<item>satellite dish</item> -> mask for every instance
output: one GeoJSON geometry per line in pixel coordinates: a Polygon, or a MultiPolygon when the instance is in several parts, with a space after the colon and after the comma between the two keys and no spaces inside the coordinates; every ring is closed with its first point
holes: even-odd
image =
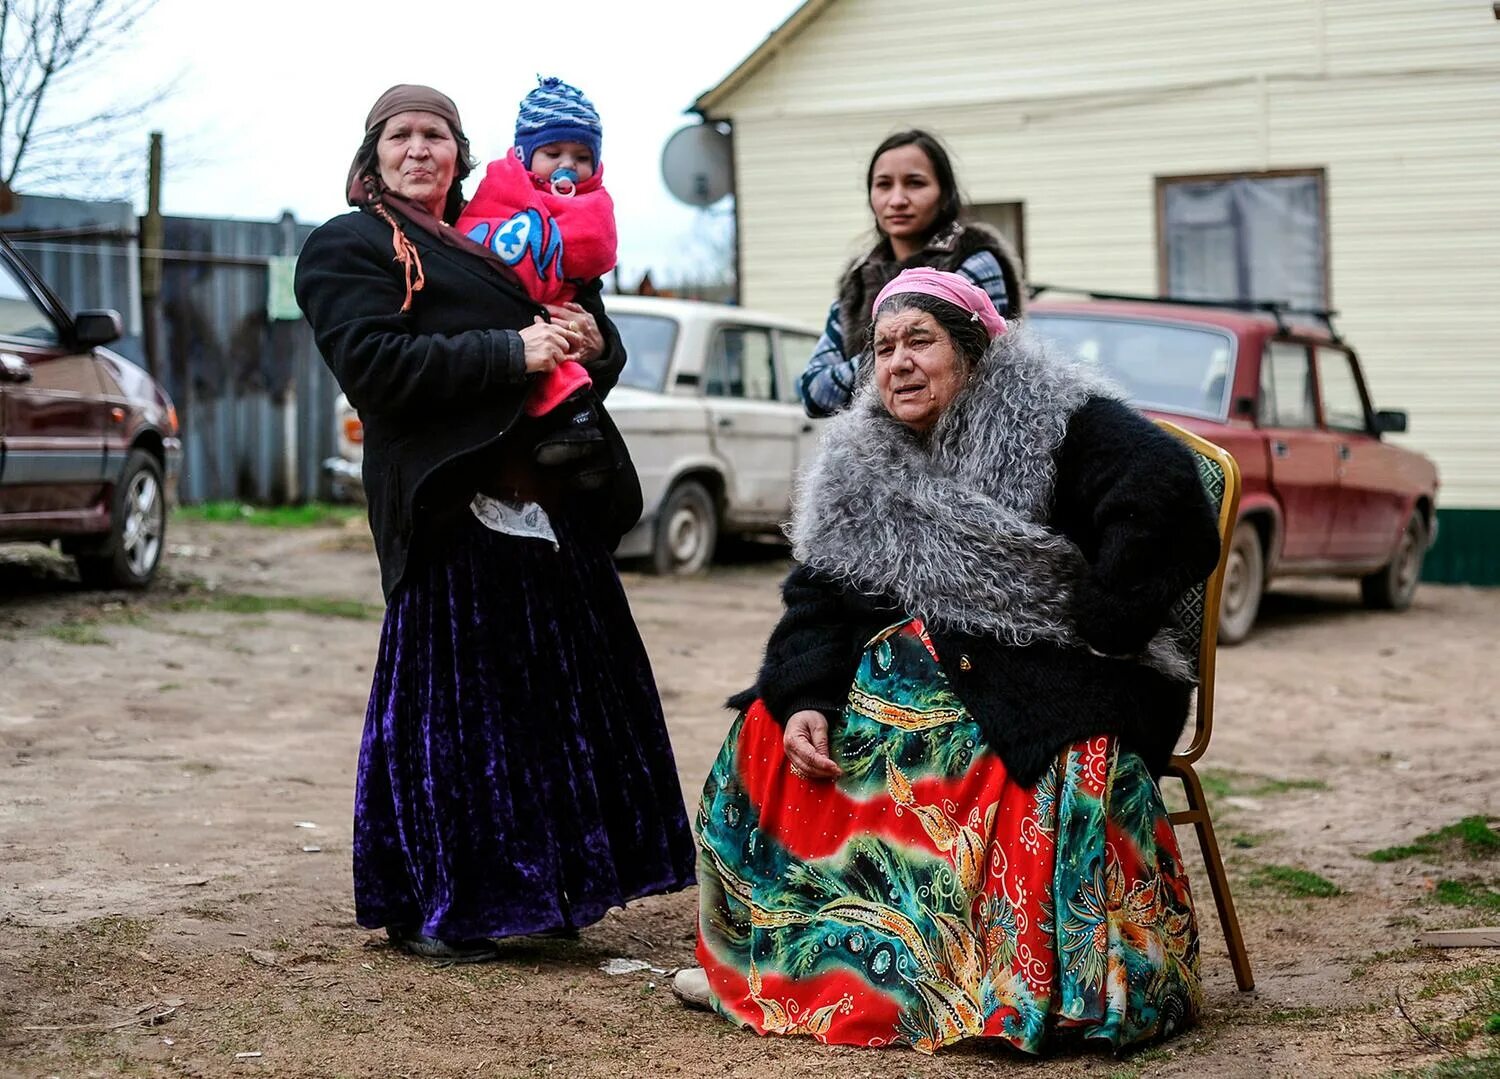
{"type": "Polygon", "coordinates": [[[728,132],[713,124],[699,123],[682,128],[669,138],[664,148],[662,158],[662,175],[667,188],[679,200],[693,206],[708,207],[733,192],[733,169],[731,139],[728,132]]]}

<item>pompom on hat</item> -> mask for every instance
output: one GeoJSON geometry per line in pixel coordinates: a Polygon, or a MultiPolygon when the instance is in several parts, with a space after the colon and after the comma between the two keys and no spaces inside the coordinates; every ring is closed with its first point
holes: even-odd
{"type": "Polygon", "coordinates": [[[515,145],[520,151],[521,161],[529,170],[533,154],[539,147],[552,143],[569,141],[581,143],[591,150],[597,168],[601,158],[602,126],[599,115],[591,101],[577,88],[554,76],[537,78],[539,85],[528,93],[520,102],[515,131],[515,145]]]}

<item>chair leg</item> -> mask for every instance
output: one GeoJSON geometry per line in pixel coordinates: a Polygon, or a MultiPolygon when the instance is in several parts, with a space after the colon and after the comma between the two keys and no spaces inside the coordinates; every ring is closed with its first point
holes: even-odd
{"type": "Polygon", "coordinates": [[[1255,987],[1249,959],[1234,906],[1227,876],[1211,821],[1205,796],[1199,779],[1190,765],[1179,768],[1179,773],[1185,784],[1188,803],[1191,810],[1198,811],[1195,826],[1239,991],[1250,991],[1255,987]]]}

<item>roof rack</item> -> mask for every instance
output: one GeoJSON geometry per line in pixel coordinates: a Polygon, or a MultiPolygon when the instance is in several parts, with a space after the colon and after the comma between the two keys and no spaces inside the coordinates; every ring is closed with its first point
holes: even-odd
{"type": "Polygon", "coordinates": [[[1276,321],[1278,332],[1287,334],[1291,329],[1286,319],[1290,317],[1312,318],[1322,322],[1333,340],[1340,344],[1342,339],[1331,321],[1339,312],[1326,308],[1301,307],[1282,301],[1238,299],[1208,299],[1107,292],[1038,283],[1028,286],[1031,299],[1050,291],[1076,293],[1097,300],[1135,302],[1234,310],[1270,314],[1276,321]]]}

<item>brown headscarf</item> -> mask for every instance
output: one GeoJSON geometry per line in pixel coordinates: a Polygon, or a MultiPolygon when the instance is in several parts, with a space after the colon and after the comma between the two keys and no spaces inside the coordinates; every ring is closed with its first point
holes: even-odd
{"type": "MultiPolygon", "coordinates": [[[[399,210],[402,217],[448,244],[453,231],[428,210],[386,189],[377,169],[373,174],[358,152],[351,164],[346,183],[346,197],[350,205],[368,209],[392,227],[395,260],[403,265],[406,291],[401,313],[410,310],[414,294],[425,287],[425,277],[418,252],[397,221],[386,208],[387,203],[399,210]]],[[[402,112],[423,111],[442,117],[448,124],[464,155],[467,144],[458,111],[451,98],[431,87],[415,84],[397,84],[383,93],[366,116],[365,139],[380,131],[386,121],[402,112]]]]}

